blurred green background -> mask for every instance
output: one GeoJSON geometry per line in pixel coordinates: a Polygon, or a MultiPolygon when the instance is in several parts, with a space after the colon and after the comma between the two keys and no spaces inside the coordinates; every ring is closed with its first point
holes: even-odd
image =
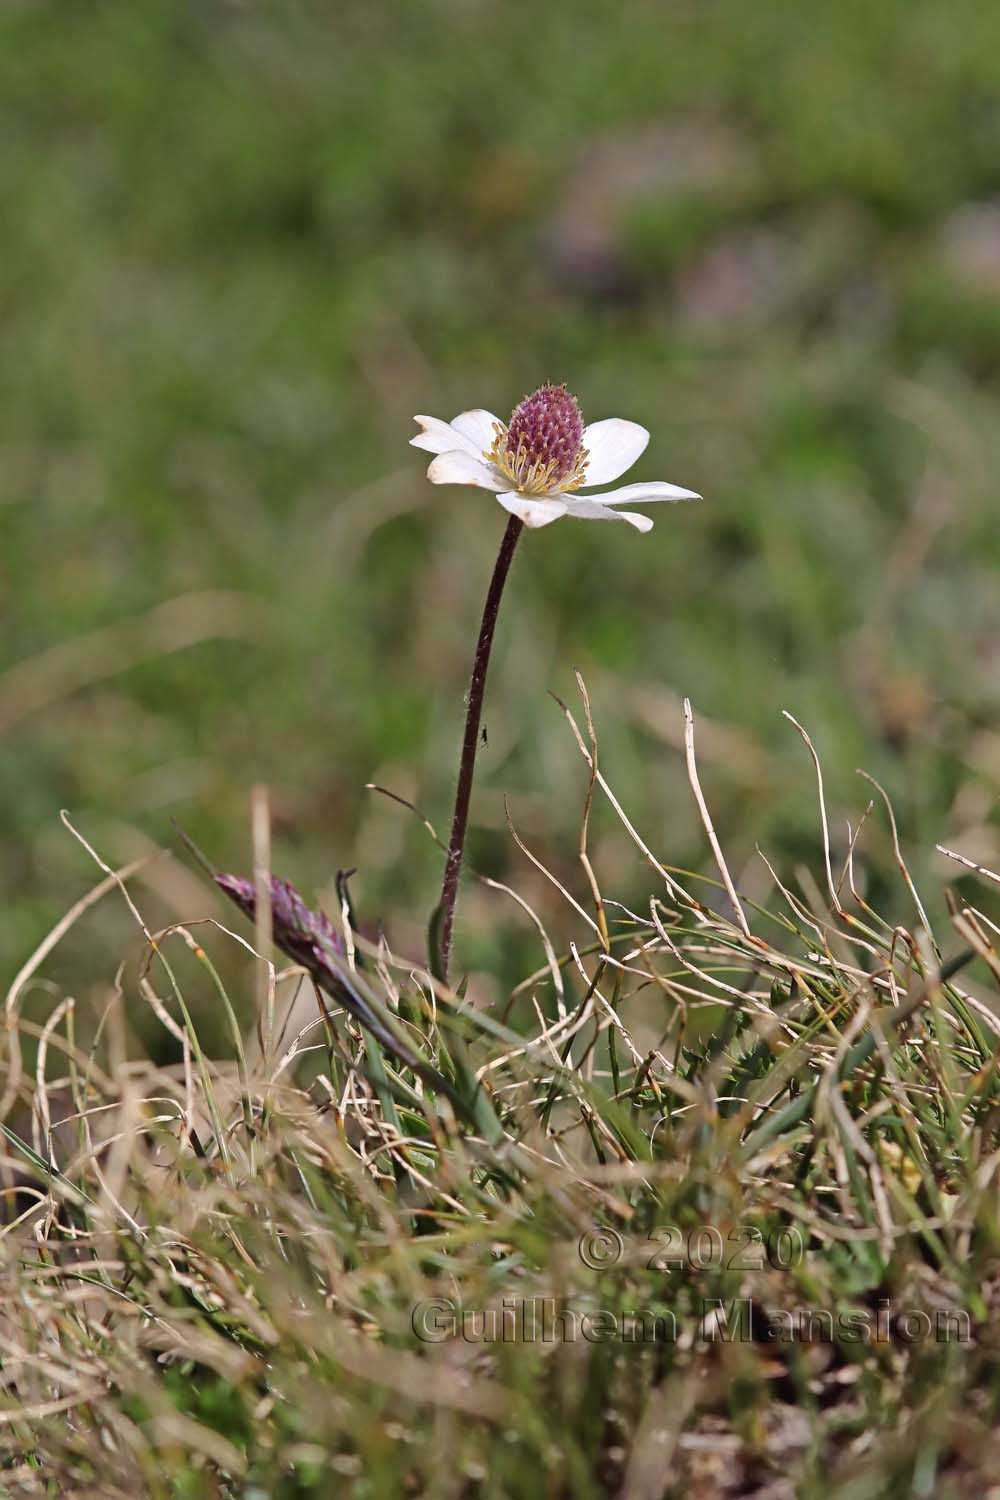
{"type": "MultiPolygon", "coordinates": [[[[565,522],[525,539],[504,605],[488,698],[472,854],[479,867],[514,884],[564,936],[574,922],[505,831],[503,793],[522,838],[585,900],[576,850],[586,771],[550,689],[577,703],[574,666],[589,684],[606,775],[662,860],[709,870],[683,767],[681,698],[696,704],[702,780],[735,874],[751,896],[770,890],[757,842],[789,872],[819,849],[813,768],[783,708],[807,726],[823,758],[837,850],[868,796],[858,764],[885,781],[917,872],[945,876],[935,839],[996,862],[1000,761],[1000,546],[996,399],[1000,382],[1000,8],[929,0],[828,4],[437,0],[326,4],[60,0],[0,7],[0,195],[2,202],[0,397],[0,953],[7,976],[98,874],[57,819],[62,807],[112,863],[173,841],[173,816],[225,867],[249,866],[249,788],[270,786],[277,868],[313,895],[351,864],[361,913],[414,955],[436,891],[440,859],[416,819],[363,788],[383,782],[447,827],[471,647],[504,515],[483,492],[430,487],[410,418],[482,405],[502,413],[544,379],[568,381],[589,420],[616,414],[645,423],[653,439],[632,478],[664,478],[704,492],[701,506],[655,508],[652,535],[565,522]]],[[[465,961],[505,977],[540,958],[530,923],[505,896],[469,889],[458,926],[465,961]]],[[[48,970],[81,990],[112,975],[130,918],[112,901],[71,934],[48,970]]],[[[596,808],[591,841],[607,895],[641,903],[651,882],[604,806],[596,808]]],[[[142,902],[152,921],[222,912],[178,859],[153,866],[142,902]]],[[[894,868],[884,815],[863,833],[858,876],[876,896],[894,868]]]]}

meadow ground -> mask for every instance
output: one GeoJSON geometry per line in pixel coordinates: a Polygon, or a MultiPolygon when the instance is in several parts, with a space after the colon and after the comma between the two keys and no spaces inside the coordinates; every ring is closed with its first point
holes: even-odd
{"type": "MultiPolygon", "coordinates": [[[[7,1128],[47,1159],[47,1116],[88,1112],[59,1136],[55,1218],[17,1191],[18,1249],[42,1322],[9,1326],[11,1402],[74,1412],[65,1441],[3,1417],[17,1483],[86,1485],[99,1453],[115,1452],[115,1484],[181,1493],[325,1493],[333,1458],[374,1494],[493,1483],[496,1493],[658,1493],[653,1455],[670,1451],[680,1484],[763,1489],[793,1455],[796,1485],[823,1487],[843,1434],[842,1494],[983,1492],[992,1421],[994,1049],[991,884],[935,850],[938,842],[1000,869],[1000,614],[996,404],[1000,351],[1000,15],[978,4],[682,4],[454,0],[350,6],[13,3],[0,10],[0,307],[0,960],[8,999],[7,1128]],[[408,440],[413,412],[509,407],[542,379],[568,380],[589,417],[630,416],[653,433],[637,475],[695,487],[704,504],[659,512],[651,536],[564,522],[529,537],[517,557],[497,636],[470,847],[472,869],[512,888],[540,918],[566,975],[524,984],[547,960],[536,924],[506,892],[469,879],[456,935],[476,1020],[442,1032],[425,980],[398,979],[403,1012],[439,1072],[434,1080],[347,1032],[272,1076],[265,986],[239,943],[198,926],[221,988],[179,937],[173,963],[187,1018],[155,961],[149,977],[168,1026],[139,984],[147,943],[116,889],[85,910],[21,985],[13,977],[101,874],[59,810],[113,868],[168,847],[129,882],[147,928],[236,917],[184,856],[175,818],[222,869],[251,866],[250,789],[269,787],[273,867],[335,913],[335,872],[353,866],[361,949],[384,929],[392,954],[420,963],[441,857],[421,821],[365,785],[384,785],[446,825],[470,650],[504,516],[485,494],[432,488],[408,440]],[[631,1351],[585,1340],[557,1349],[464,1348],[470,1404],[456,1403],[450,1365],[408,1327],[406,1309],[451,1282],[474,1311],[495,1297],[598,1296],[613,1315],[660,1296],[640,1248],[655,1229],[683,1232],[677,1319],[691,1335],[697,1298],[740,1293],[725,1265],[690,1266],[688,1233],[801,1230],[804,1260],[753,1271],[758,1300],[830,1311],[889,1301],[971,1318],[972,1345],[867,1341],[858,1361],[741,1345],[631,1351]],[[672,890],[598,794],[587,843],[619,946],[639,943],[659,977],[595,978],[595,899],[578,853],[589,771],[554,691],[583,723],[574,668],[589,689],[603,770],[651,852],[715,917],[672,890]],[[762,959],[725,892],[688,779],[683,697],[695,702],[701,780],[739,897],[796,928],[749,925],[783,957],[762,959]],[[561,1014],[586,1016],[576,1043],[497,1060],[561,1014]],[[622,1261],[594,1272],[576,1252],[591,1226],[623,1235],[622,1261]],[[809,749],[782,710],[804,725],[823,760],[827,847],[809,749]],[[100,1283],[68,1288],[73,1233],[100,1283]],[[762,1145],[753,1135],[800,1100],[809,1110],[762,1145]],[[671,942],[743,999],[681,969],[671,942]],[[288,1260],[291,1226],[305,1222],[316,1250],[288,1260]],[[110,1118],[129,1146],[88,1157],[110,1118]],[[492,1094],[469,1081],[492,1058],[492,1094]]],[[[366,981],[394,1007],[389,970],[366,981]]]]}

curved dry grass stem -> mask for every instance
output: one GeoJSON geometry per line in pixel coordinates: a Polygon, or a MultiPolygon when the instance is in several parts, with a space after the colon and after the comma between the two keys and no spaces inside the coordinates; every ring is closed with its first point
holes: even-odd
{"type": "MultiPolygon", "coordinates": [[[[124,883],[159,855],[144,855],[115,871],[99,861],[107,876],[72,906],[35,949],[16,974],[7,991],[5,1002],[5,1023],[8,1059],[7,1079],[0,1100],[0,1120],[6,1119],[17,1096],[21,1080],[21,1054],[17,1020],[17,1006],[24,989],[57,945],[87,911],[114,888],[125,889],[124,883]]],[[[71,832],[75,832],[64,818],[71,832]]]]}
{"type": "Polygon", "coordinates": [[[987,867],[976,862],[956,851],[952,850],[941,844],[934,845],[937,851],[975,873],[995,884],[1000,885],[1000,875],[987,867]]]}
{"type": "Polygon", "coordinates": [[[894,855],[897,865],[914,902],[924,932],[933,949],[937,951],[937,945],[923,904],[902,854],[894,811],[888,795],[878,781],[867,772],[859,768],[857,774],[861,776],[873,786],[882,798],[890,823],[894,855]]]}
{"type": "MultiPolygon", "coordinates": [[[[663,923],[658,910],[655,897],[650,897],[650,910],[653,923],[664,947],[682,966],[688,972],[715,990],[736,1000],[742,1006],[753,1002],[746,992],[707,973],[692,962],[687,956],[687,951],[680,947],[663,923]]],[[[723,1003],[715,996],[714,1003],[718,1004],[723,1003]]]]}
{"type": "Polygon", "coordinates": [[[376,793],[398,804],[416,816],[442,852],[447,852],[447,847],[442,840],[431,822],[413,802],[397,793],[374,782],[365,783],[365,789],[376,793]]]}
{"type": "Polygon", "coordinates": [[[46,1071],[47,1055],[50,1038],[63,1019],[75,1005],[73,997],[67,996],[56,1006],[43,1027],[39,1038],[35,1074],[36,1081],[35,1102],[32,1121],[36,1150],[54,1165],[51,1118],[46,1071]]]}
{"type": "Polygon", "coordinates": [[[856,887],[854,869],[854,853],[863,828],[874,807],[874,802],[870,800],[855,829],[847,821],[848,845],[843,872],[837,886],[838,897],[846,878],[852,896],[857,903],[866,909],[866,905],[856,887]]]}
{"type": "Polygon", "coordinates": [[[559,1018],[564,1019],[566,1015],[565,988],[556,953],[548,933],[540,918],[529,903],[510,886],[486,876],[480,876],[479,879],[489,888],[506,894],[526,913],[534,924],[541,940],[553,986],[559,1018]]]}
{"type": "Polygon", "coordinates": [[[690,700],[685,698],[683,703],[685,724],[684,742],[688,776],[699,811],[715,860],[740,927],[747,937],[751,936],[751,930],[742,905],[731,877],[715,831],[701,787],[696,763],[694,740],[694,718],[690,700]]]}
{"type": "Polygon", "coordinates": [[[825,798],[824,783],[821,762],[809,735],[800,723],[786,710],[782,710],[783,715],[795,728],[805,743],[814,764],[820,810],[823,841],[824,861],[828,892],[832,908],[839,916],[849,917],[842,907],[833,877],[829,828],[825,798]]]}
{"type": "Polygon", "coordinates": [[[8,988],[4,1007],[9,1012],[16,1007],[17,1001],[25,986],[60,941],[86,912],[112,890],[122,885],[155,859],[169,856],[166,850],[155,854],[142,856],[116,870],[109,870],[107,876],[76,902],[54,926],[21,967],[8,988]]]}
{"type": "Polygon", "coordinates": [[[271,1074],[275,1045],[275,993],[273,964],[269,962],[273,942],[271,896],[271,826],[269,796],[266,786],[257,783],[251,790],[251,824],[255,901],[254,914],[255,945],[257,956],[255,967],[256,993],[256,1013],[261,1030],[260,1042],[265,1074],[271,1074]]]}
{"type": "Polygon", "coordinates": [[[532,852],[522,840],[512,822],[508,802],[504,797],[505,817],[508,829],[518,848],[532,864],[558,890],[565,900],[587,925],[603,944],[604,937],[596,921],[592,919],[561,882],[532,852]]]}
{"type": "Polygon", "coordinates": [[[581,753],[594,773],[594,779],[604,792],[631,839],[652,867],[663,880],[671,894],[688,905],[699,905],[656,857],[626,814],[603,774],[596,766],[573,715],[566,704],[556,694],[551,695],[567,718],[581,753]]]}
{"type": "Polygon", "coordinates": [[[589,823],[598,766],[598,743],[593,721],[590,701],[585,682],[580,672],[574,673],[583,702],[589,743],[589,763],[590,771],[579,837],[579,858],[590,886],[594,902],[596,917],[605,952],[610,952],[610,941],[604,904],[599,886],[588,851],[589,823]]]}

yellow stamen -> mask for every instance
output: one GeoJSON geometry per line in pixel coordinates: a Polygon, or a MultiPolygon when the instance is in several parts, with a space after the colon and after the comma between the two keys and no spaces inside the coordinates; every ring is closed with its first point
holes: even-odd
{"type": "Polygon", "coordinates": [[[562,493],[575,490],[585,483],[585,475],[589,455],[586,449],[581,447],[572,474],[560,480],[556,477],[557,463],[554,459],[547,462],[530,462],[525,443],[521,440],[515,454],[510,453],[508,429],[497,421],[494,425],[494,440],[490,449],[484,452],[484,458],[496,466],[509,480],[513,489],[522,494],[534,496],[543,496],[555,492],[562,493]]]}

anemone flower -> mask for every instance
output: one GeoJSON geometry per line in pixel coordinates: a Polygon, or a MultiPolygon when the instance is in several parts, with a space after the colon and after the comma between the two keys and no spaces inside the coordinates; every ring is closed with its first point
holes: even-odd
{"type": "Polygon", "coordinates": [[[455,907],[467,828],[486,677],[501,598],[518,539],[525,527],[540,528],[566,515],[586,520],[623,521],[646,533],[654,523],[641,513],[616,508],[627,502],[673,502],[700,498],[695,492],[663,482],[642,482],[582,495],[582,488],[612,483],[636,462],[649,442],[649,433],[641,425],[614,417],[585,426],[577,399],[563,386],[545,385],[523,399],[506,425],[486,409],[462,412],[451,423],[420,414],[414,418],[422,430],[410,443],[436,455],[426,473],[434,484],[468,484],[491,492],[510,515],[487,594],[469,688],[457,790],[439,905],[431,924],[430,959],[437,978],[447,983],[455,907]]]}
{"type": "Polygon", "coordinates": [[[491,491],[503,507],[531,528],[540,528],[564,516],[587,520],[624,521],[643,533],[652,529],[653,521],[643,514],[616,508],[625,503],[674,502],[701,498],[696,492],[661,481],[642,482],[582,495],[580,489],[612,483],[632,467],[648,445],[649,432],[639,424],[613,417],[585,426],[577,399],[563,386],[546,385],[525,398],[513,411],[509,425],[482,408],[463,412],[449,422],[421,414],[414,418],[422,430],[410,443],[436,455],[426,475],[434,484],[466,484],[491,491]]]}

